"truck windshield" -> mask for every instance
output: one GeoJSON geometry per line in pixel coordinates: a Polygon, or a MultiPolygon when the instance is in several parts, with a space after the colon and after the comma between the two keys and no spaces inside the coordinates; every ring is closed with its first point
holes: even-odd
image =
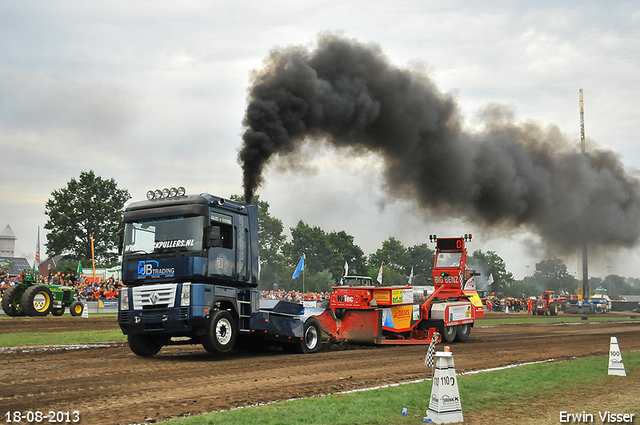
{"type": "Polygon", "coordinates": [[[177,216],[156,219],[144,220],[125,224],[124,254],[147,254],[174,251],[197,251],[203,249],[203,234],[205,223],[205,217],[201,216],[189,217],[177,216]]]}
{"type": "Polygon", "coordinates": [[[459,267],[461,259],[462,252],[440,252],[437,256],[435,267],[438,268],[444,268],[459,267]]]}

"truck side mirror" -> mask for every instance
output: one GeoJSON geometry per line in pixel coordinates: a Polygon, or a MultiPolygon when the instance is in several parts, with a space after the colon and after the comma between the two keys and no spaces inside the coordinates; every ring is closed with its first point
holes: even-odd
{"type": "Polygon", "coordinates": [[[124,232],[124,228],[120,228],[117,233],[118,239],[118,254],[122,256],[123,248],[124,232]]]}
{"type": "Polygon", "coordinates": [[[208,246],[211,247],[220,247],[221,245],[221,231],[219,226],[211,226],[209,227],[208,238],[208,246]]]}

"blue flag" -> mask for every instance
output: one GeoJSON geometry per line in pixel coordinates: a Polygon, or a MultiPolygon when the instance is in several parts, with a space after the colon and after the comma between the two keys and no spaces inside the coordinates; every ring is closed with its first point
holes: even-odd
{"type": "Polygon", "coordinates": [[[301,271],[304,270],[304,255],[303,255],[300,260],[293,274],[292,279],[296,279],[300,274],[301,271]]]}

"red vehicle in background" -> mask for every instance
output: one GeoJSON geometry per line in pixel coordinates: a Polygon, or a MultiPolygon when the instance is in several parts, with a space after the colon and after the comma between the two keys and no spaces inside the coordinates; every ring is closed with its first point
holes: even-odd
{"type": "Polygon", "coordinates": [[[536,304],[532,308],[532,314],[535,315],[557,315],[559,311],[563,311],[566,300],[562,298],[557,298],[554,291],[544,290],[542,297],[537,298],[536,304]]]}

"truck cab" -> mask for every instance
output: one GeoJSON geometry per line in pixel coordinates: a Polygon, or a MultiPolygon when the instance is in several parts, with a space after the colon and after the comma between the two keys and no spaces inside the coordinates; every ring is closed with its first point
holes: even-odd
{"type": "Polygon", "coordinates": [[[321,344],[319,326],[309,329],[314,323],[302,315],[302,305],[269,304],[262,307],[258,289],[258,207],[207,194],[186,195],[183,188],[148,191],[147,200],[130,203],[123,212],[124,229],[121,235],[123,289],[119,293],[118,322],[134,353],[141,356],[153,356],[165,345],[201,343],[206,350],[212,353],[224,353],[230,351],[238,338],[252,339],[258,335],[263,338],[282,337],[302,345],[305,352],[316,351],[321,344]]]}

